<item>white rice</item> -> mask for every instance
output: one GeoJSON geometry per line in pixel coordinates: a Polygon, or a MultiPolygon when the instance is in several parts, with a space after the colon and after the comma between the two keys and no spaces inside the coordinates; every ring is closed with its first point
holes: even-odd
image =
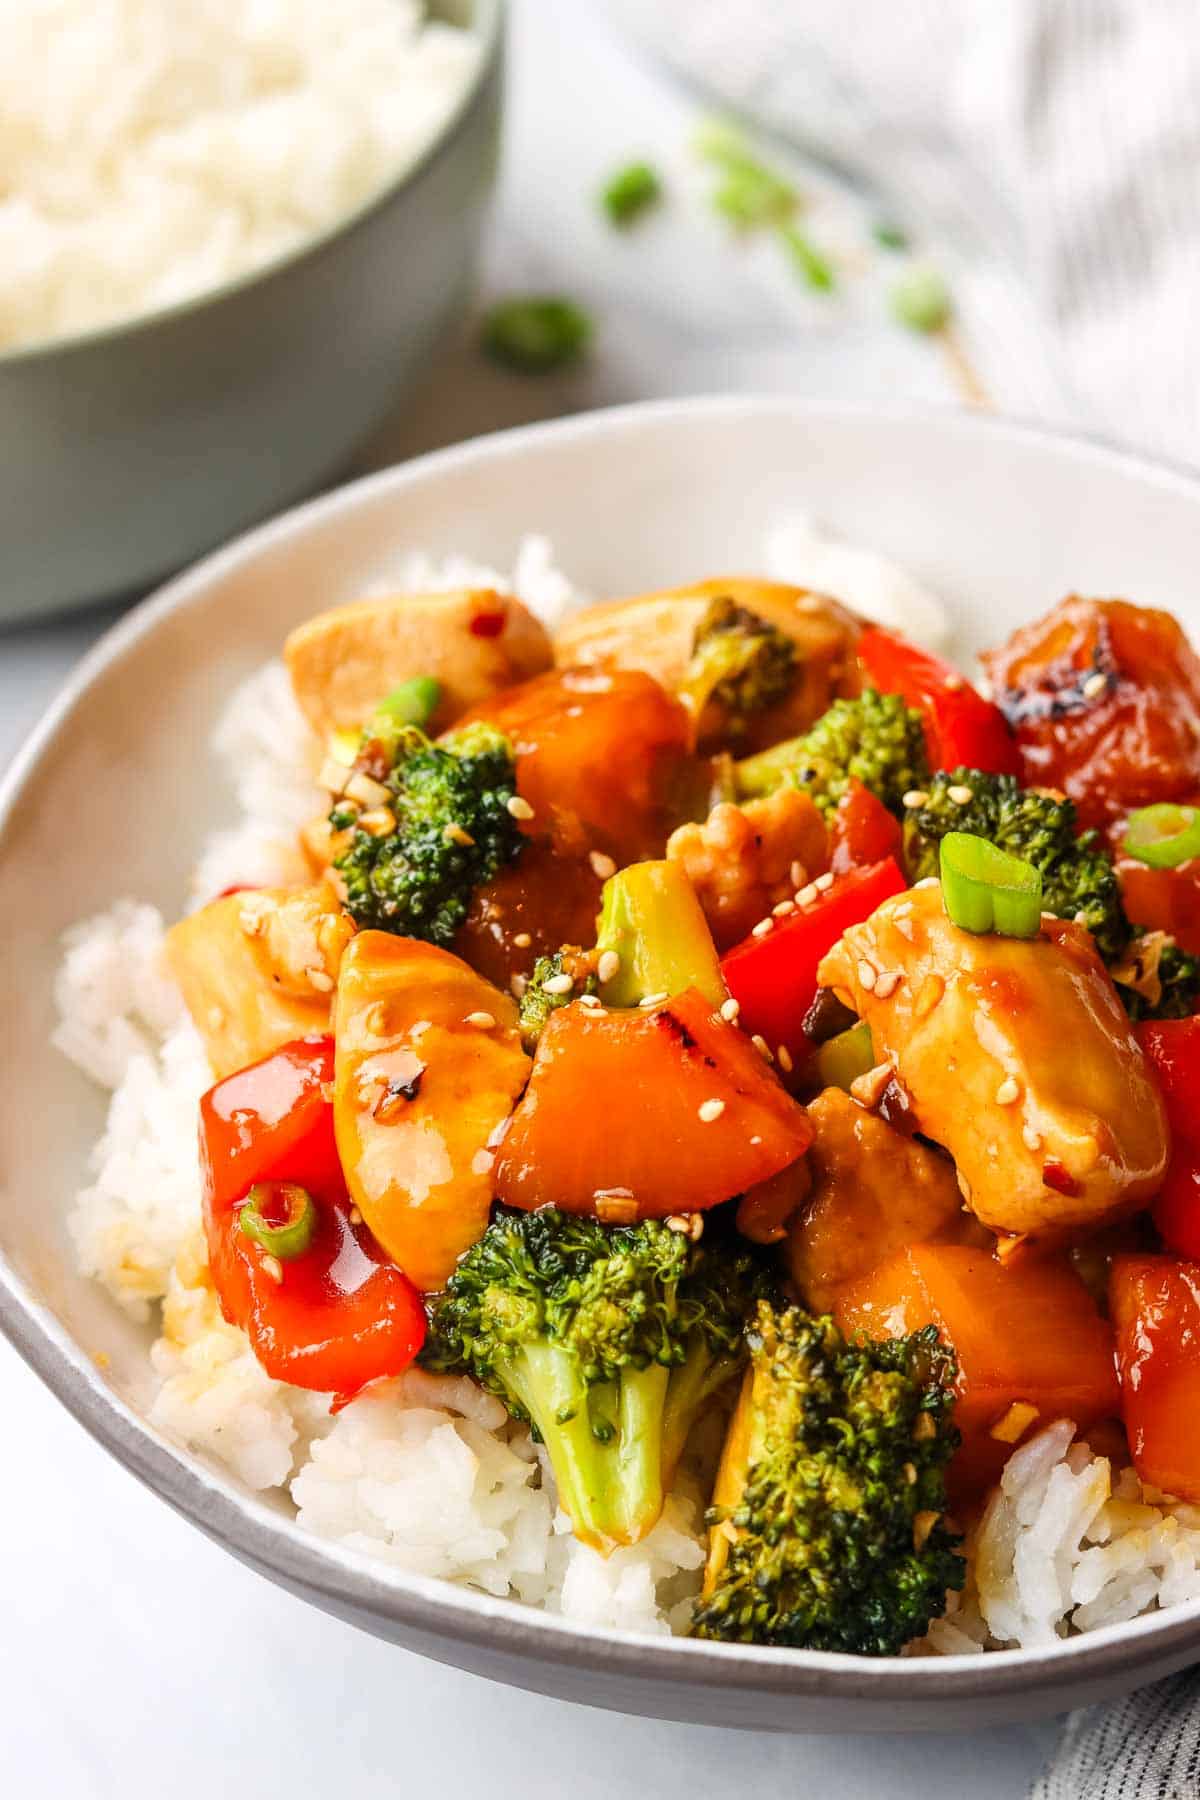
{"type": "Polygon", "coordinates": [[[168,0],[0,0],[0,348],[95,327],[200,293],[265,263],[347,214],[415,161],[462,93],[478,60],[478,42],[471,34],[427,19],[418,0],[168,0]]]}
{"type": "MultiPolygon", "coordinates": [[[[69,1222],[83,1271],[98,1278],[126,1311],[143,1320],[162,1301],[162,1330],[151,1356],[161,1384],[150,1417],[163,1432],[252,1489],[289,1495],[301,1526],[402,1571],[440,1577],[545,1608],[590,1626],[658,1633],[685,1629],[703,1558],[701,1489],[685,1473],[660,1522],[642,1543],[605,1559],[573,1539],[543,1459],[497,1401],[468,1380],[414,1371],[365,1393],[332,1418],[325,1398],[274,1381],[261,1370],[243,1333],[224,1322],[204,1264],[195,1103],[212,1080],[202,1047],[159,960],[165,924],[155,909],[126,900],[69,933],[56,991],[58,1047],[112,1096],[105,1131],[92,1156],[94,1180],[77,1196],[69,1222]]],[[[987,1649],[1037,1645],[1200,1595],[1200,1508],[1176,1504],[1091,1452],[1066,1421],[1047,1428],[1013,1455],[970,1541],[971,1581],[912,1653],[978,1654],[987,1649]]],[[[228,770],[242,819],[205,847],[194,886],[199,901],[234,882],[303,878],[292,841],[296,826],[318,809],[312,775],[316,752],[279,664],[271,664],[233,695],[214,736],[217,754],[228,770]]],[[[551,623],[578,598],[541,538],[524,541],[510,575],[457,559],[404,558],[388,576],[388,588],[484,584],[515,589],[551,623]]]]}

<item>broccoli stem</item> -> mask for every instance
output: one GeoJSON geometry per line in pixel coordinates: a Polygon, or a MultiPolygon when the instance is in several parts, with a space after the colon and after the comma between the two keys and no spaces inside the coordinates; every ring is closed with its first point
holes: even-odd
{"type": "Polygon", "coordinates": [[[695,1332],[684,1362],[672,1370],[668,1386],[662,1425],[662,1454],[664,1483],[669,1490],[692,1428],[708,1400],[722,1389],[742,1367],[744,1360],[739,1351],[723,1356],[714,1357],[701,1332],[695,1332]]]}
{"type": "Polygon", "coordinates": [[[559,1502],[572,1521],[575,1536],[607,1556],[617,1545],[635,1543],[653,1527],[663,1507],[662,1416],[670,1371],[658,1365],[623,1370],[618,1382],[589,1387],[582,1378],[578,1356],[548,1343],[530,1343],[497,1364],[497,1370],[530,1417],[545,1446],[556,1477],[559,1502]]]}
{"type": "Polygon", "coordinates": [[[633,1006],[654,993],[671,997],[695,987],[715,1009],[728,998],[713,940],[696,894],[681,864],[670,861],[649,861],[630,865],[608,879],[604,885],[596,946],[598,953],[614,952],[620,958],[618,970],[601,985],[601,996],[608,1006],[633,1006]]]}

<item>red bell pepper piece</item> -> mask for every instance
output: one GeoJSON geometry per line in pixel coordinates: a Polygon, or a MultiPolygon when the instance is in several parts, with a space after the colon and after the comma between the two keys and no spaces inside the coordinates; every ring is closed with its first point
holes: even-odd
{"type": "Polygon", "coordinates": [[[1151,1208],[1155,1225],[1169,1247],[1185,1257],[1200,1260],[1200,1108],[1196,1105],[1200,1087],[1200,1016],[1176,1020],[1148,1021],[1137,1026],[1136,1033],[1162,1089],[1172,1140],[1172,1153],[1163,1185],[1151,1208]]]}
{"type": "Polygon", "coordinates": [[[1126,1254],[1114,1258],[1110,1274],[1109,1303],[1115,1330],[1124,1422],[1135,1467],[1141,1479],[1187,1502],[1200,1505],[1200,1438],[1195,1425],[1200,1406],[1200,1265],[1163,1255],[1126,1254]]]}
{"type": "Polygon", "coordinates": [[[1182,950],[1193,954],[1200,953],[1200,858],[1192,858],[1173,868],[1153,868],[1132,858],[1119,856],[1115,866],[1121,890],[1122,902],[1130,921],[1149,930],[1162,930],[1171,935],[1182,950]]]}
{"type": "Polygon", "coordinates": [[[889,857],[899,858],[902,840],[901,828],[897,820],[874,794],[856,779],[852,778],[848,788],[835,809],[830,830],[830,866],[835,875],[844,873],[853,867],[877,863],[889,857]]]}
{"type": "Polygon", "coordinates": [[[211,1271],[225,1318],[246,1330],[260,1363],[271,1377],[345,1398],[375,1378],[401,1373],[425,1341],[426,1319],[420,1296],[404,1274],[387,1260],[350,1205],[334,1139],[332,1095],[334,1048],[332,1037],[295,1040],[272,1055],[216,1084],[201,1100],[201,1155],[204,1178],[204,1220],[211,1271]],[[285,1262],[272,1258],[240,1229],[239,1211],[253,1185],[287,1181],[307,1189],[317,1211],[316,1227],[307,1250],[285,1262]]]}
{"type": "Polygon", "coordinates": [[[967,767],[991,773],[1017,775],[1021,768],[1016,742],[1000,709],[983,698],[951,665],[894,634],[869,625],[859,636],[857,654],[865,679],[882,692],[897,693],[925,715],[928,754],[935,771],[967,767]]]}
{"type": "Polygon", "coordinates": [[[774,1052],[781,1043],[796,1060],[808,1056],[813,1048],[802,1029],[802,1021],[817,993],[817,965],[848,928],[868,918],[884,900],[903,891],[908,886],[895,860],[890,857],[873,865],[855,868],[840,876],[809,904],[775,922],[770,932],[758,938],[752,934],[722,958],[721,971],[731,996],[740,1003],[739,1023],[750,1035],[760,1034],[774,1052]]]}

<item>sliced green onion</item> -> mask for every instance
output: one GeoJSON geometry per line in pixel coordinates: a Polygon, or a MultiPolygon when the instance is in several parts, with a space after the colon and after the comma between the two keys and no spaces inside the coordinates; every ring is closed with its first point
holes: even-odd
{"type": "Polygon", "coordinates": [[[832,265],[804,233],[791,223],[780,226],[780,236],[799,272],[810,287],[817,291],[828,292],[834,288],[836,279],[832,265]]]}
{"type": "Polygon", "coordinates": [[[866,1022],[860,1022],[826,1041],[818,1050],[816,1059],[818,1076],[824,1086],[835,1086],[849,1093],[853,1080],[873,1069],[875,1060],[870,1029],[866,1022]]]}
{"type": "Polygon", "coordinates": [[[646,162],[634,162],[617,171],[604,186],[601,195],[602,204],[611,222],[621,229],[629,227],[644,213],[655,206],[662,199],[662,184],[655,170],[646,162]]]}
{"type": "Polygon", "coordinates": [[[244,1234],[281,1261],[296,1259],[310,1247],[317,1220],[316,1208],[307,1190],[297,1184],[286,1182],[266,1182],[252,1187],[239,1213],[240,1228],[244,1234]]]}
{"type": "Polygon", "coordinates": [[[581,308],[566,298],[529,296],[511,299],[494,307],[483,322],[482,347],[487,355],[503,366],[524,374],[546,374],[580,359],[591,338],[591,321],[581,308]]]}
{"type": "Polygon", "coordinates": [[[890,301],[893,314],[899,323],[911,330],[926,333],[933,333],[943,328],[950,318],[953,308],[950,292],[944,278],[933,268],[926,266],[914,266],[896,282],[891,291],[890,301]]]}
{"type": "Polygon", "coordinates": [[[1026,938],[1038,935],[1042,905],[1042,879],[1040,871],[1028,862],[1003,852],[975,833],[949,832],[940,842],[940,866],[943,900],[946,912],[954,924],[977,935],[993,932],[1009,937],[1026,938]]]}
{"type": "Polygon", "coordinates": [[[398,726],[424,726],[433,715],[441,697],[441,685],[434,677],[416,676],[398,685],[377,705],[376,712],[398,726]]]}
{"type": "Polygon", "coordinates": [[[909,247],[909,240],[906,231],[891,221],[881,220],[872,227],[872,234],[876,242],[883,248],[893,251],[903,251],[909,247]]]}
{"type": "Polygon", "coordinates": [[[1158,803],[1137,810],[1130,816],[1122,846],[1125,853],[1153,868],[1172,869],[1200,854],[1200,808],[1169,803],[1158,803]]]}

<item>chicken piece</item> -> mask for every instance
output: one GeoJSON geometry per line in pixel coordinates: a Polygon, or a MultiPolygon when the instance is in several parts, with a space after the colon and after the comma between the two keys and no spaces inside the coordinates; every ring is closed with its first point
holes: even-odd
{"type": "Polygon", "coordinates": [[[298,703],[318,735],[359,728],[385,696],[400,683],[416,676],[433,676],[441,685],[441,699],[429,727],[432,733],[446,728],[470,707],[501,690],[549,668],[553,660],[551,642],[542,625],[518,599],[485,588],[432,594],[390,596],[342,605],[316,616],[294,630],[285,643],[284,656],[298,703]]]}
{"type": "Polygon", "coordinates": [[[166,936],[167,961],[204,1043],[213,1072],[219,1079],[262,1058],[294,1038],[328,1030],[332,996],[345,947],[354,935],[354,925],[325,883],[311,888],[253,890],[221,898],[177,922],[166,936]]]}
{"type": "Polygon", "coordinates": [[[981,658],[998,700],[1016,734],[1026,782],[1059,788],[1076,803],[1082,824],[1101,826],[1147,803],[1193,798],[1200,785],[1200,660],[1172,615],[1119,600],[1096,601],[1074,597],[1063,602],[1047,616],[1017,630],[1004,645],[981,658]]]}
{"type": "Polygon", "coordinates": [[[822,961],[817,976],[869,1024],[876,1055],[891,1066],[905,1091],[919,1130],[951,1152],[966,1203],[983,1223],[999,1233],[1056,1241],[1074,1231],[1091,1230],[1134,1211],[1156,1191],[1166,1165],[1170,1140],[1161,1095],[1090,935],[1075,923],[1045,917],[1036,939],[970,934],[948,920],[936,882],[889,899],[865,922],[850,929],[822,961]]]}
{"type": "Polygon", "coordinates": [[[820,813],[810,796],[786,785],[765,797],[738,804],[720,802],[703,822],[684,824],[674,831],[667,843],[667,858],[681,862],[700,900],[718,950],[723,951],[742,940],[775,904],[789,898],[828,866],[827,832],[820,813]]]}
{"type": "Polygon", "coordinates": [[[377,1240],[421,1290],[442,1287],[462,1253],[483,1234],[493,1193],[491,1145],[525,1084],[531,1063],[521,1046],[515,1004],[450,953],[422,941],[366,930],[358,935],[344,958],[337,998],[334,1113],[337,1144],[350,1194],[377,1240]]]}
{"type": "Polygon", "coordinates": [[[778,703],[747,719],[739,747],[752,751],[804,731],[838,695],[857,692],[860,685],[854,649],[860,627],[857,617],[834,600],[794,586],[744,577],[719,577],[676,589],[588,606],[565,619],[554,641],[554,656],[559,665],[592,664],[645,671],[674,693],[684,684],[698,631],[713,601],[726,597],[788,635],[796,646],[797,677],[789,694],[778,703]]]}
{"type": "Polygon", "coordinates": [[[793,1218],[788,1234],[789,1269],[804,1302],[816,1313],[832,1311],[839,1287],[862,1276],[906,1246],[958,1233],[964,1212],[952,1164],[925,1144],[904,1134],[836,1087],[824,1090],[806,1109],[815,1134],[808,1156],[813,1188],[808,1206],[793,1218]]]}

